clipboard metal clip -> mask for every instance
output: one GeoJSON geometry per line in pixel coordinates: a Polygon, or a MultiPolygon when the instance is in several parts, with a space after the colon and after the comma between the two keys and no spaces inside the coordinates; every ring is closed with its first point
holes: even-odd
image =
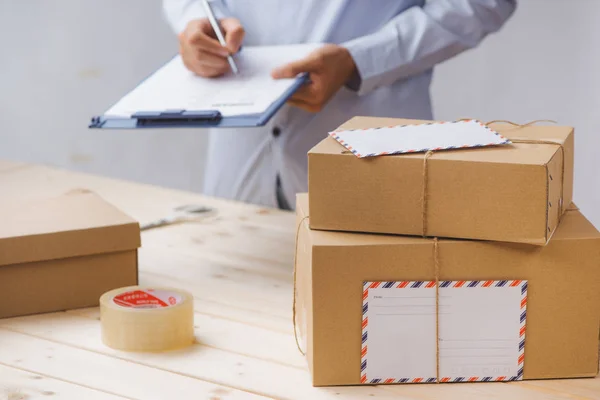
{"type": "MultiPolygon", "coordinates": [[[[201,125],[213,125],[221,121],[222,117],[221,113],[217,110],[190,111],[182,110],[166,110],[164,111],[142,111],[134,113],[131,117],[131,121],[139,127],[145,127],[176,126],[188,124],[201,125]]],[[[92,117],[89,128],[102,128],[107,121],[106,117],[92,117]]]]}
{"type": "Polygon", "coordinates": [[[166,111],[154,112],[155,111],[147,112],[146,111],[134,113],[131,117],[137,120],[137,125],[156,125],[177,123],[186,122],[202,122],[213,123],[219,121],[222,117],[221,113],[217,110],[188,111],[184,110],[164,110],[166,111]]]}

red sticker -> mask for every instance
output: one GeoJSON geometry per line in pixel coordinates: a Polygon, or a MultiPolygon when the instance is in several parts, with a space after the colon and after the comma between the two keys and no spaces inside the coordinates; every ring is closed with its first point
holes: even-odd
{"type": "Polygon", "coordinates": [[[162,308],[172,306],[177,304],[183,299],[177,294],[172,292],[149,289],[144,290],[140,289],[122,293],[114,297],[113,298],[113,302],[118,305],[123,307],[140,308],[162,308]]]}

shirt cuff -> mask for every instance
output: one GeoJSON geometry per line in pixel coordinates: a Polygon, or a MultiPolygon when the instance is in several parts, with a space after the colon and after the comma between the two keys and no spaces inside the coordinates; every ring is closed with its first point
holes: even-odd
{"type": "Polygon", "coordinates": [[[346,86],[350,89],[355,91],[360,95],[366,94],[376,89],[381,85],[382,77],[388,71],[401,63],[399,57],[398,48],[400,39],[395,29],[388,27],[372,34],[354,39],[343,44],[343,45],[350,53],[356,65],[356,74],[347,82],[346,86]]]}

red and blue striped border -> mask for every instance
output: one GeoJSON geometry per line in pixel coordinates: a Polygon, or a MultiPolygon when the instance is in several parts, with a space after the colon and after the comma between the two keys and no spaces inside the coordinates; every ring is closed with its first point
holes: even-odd
{"type": "Polygon", "coordinates": [[[349,130],[349,129],[331,131],[329,134],[331,136],[348,150],[358,157],[360,158],[380,156],[385,155],[392,155],[424,152],[431,151],[450,150],[455,149],[468,148],[485,147],[502,145],[511,143],[510,140],[488,126],[478,120],[459,120],[453,121],[432,122],[420,124],[410,124],[386,126],[382,127],[366,128],[349,130]],[[411,126],[445,124],[458,123],[465,123],[468,122],[475,122],[499,137],[502,141],[498,143],[477,144],[473,145],[451,146],[431,148],[413,149],[389,152],[385,152],[365,154],[358,153],[358,151],[341,139],[338,133],[342,132],[374,130],[385,128],[399,128],[409,126],[411,126]]]}
{"type": "MultiPolygon", "coordinates": [[[[439,281],[439,287],[443,288],[450,287],[464,287],[468,288],[477,287],[489,287],[520,286],[521,290],[520,316],[519,349],[518,363],[519,369],[516,376],[479,377],[475,376],[467,377],[440,377],[440,383],[478,382],[518,381],[523,379],[526,320],[527,292],[528,284],[526,280],[486,280],[484,281],[439,281]]],[[[366,374],[368,347],[368,297],[369,289],[376,288],[394,289],[415,288],[435,288],[436,281],[382,281],[370,282],[363,282],[362,335],[361,360],[361,384],[427,383],[436,383],[436,377],[412,377],[377,379],[369,380],[366,374]]]]}

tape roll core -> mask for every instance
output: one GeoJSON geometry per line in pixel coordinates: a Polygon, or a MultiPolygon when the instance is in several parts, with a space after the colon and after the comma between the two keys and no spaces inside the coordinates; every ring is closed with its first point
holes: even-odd
{"type": "Polygon", "coordinates": [[[101,326],[103,343],[112,348],[127,351],[162,351],[171,350],[191,345],[194,341],[194,327],[193,296],[187,292],[170,288],[150,288],[138,286],[131,286],[113,290],[103,294],[100,299],[101,326]]]}

